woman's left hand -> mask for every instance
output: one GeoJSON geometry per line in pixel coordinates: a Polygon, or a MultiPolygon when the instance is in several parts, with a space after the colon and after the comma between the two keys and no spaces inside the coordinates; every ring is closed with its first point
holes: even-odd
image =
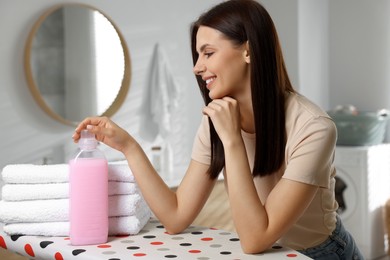
{"type": "Polygon", "coordinates": [[[224,97],[221,99],[216,99],[211,101],[207,106],[203,108],[203,113],[211,118],[216,131],[219,137],[224,144],[235,136],[240,136],[241,126],[241,122],[240,111],[238,101],[230,97],[224,97]]]}

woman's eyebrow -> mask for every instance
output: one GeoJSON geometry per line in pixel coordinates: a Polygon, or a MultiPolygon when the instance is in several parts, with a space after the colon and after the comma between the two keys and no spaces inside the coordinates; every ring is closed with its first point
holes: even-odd
{"type": "Polygon", "coordinates": [[[205,48],[206,48],[211,44],[203,44],[200,48],[200,52],[203,52],[205,48]]]}

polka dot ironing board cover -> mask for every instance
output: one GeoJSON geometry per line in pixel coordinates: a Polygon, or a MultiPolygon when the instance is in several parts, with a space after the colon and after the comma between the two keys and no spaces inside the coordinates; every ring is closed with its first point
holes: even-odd
{"type": "Polygon", "coordinates": [[[77,246],[70,245],[69,237],[20,236],[9,236],[3,232],[2,226],[0,224],[0,247],[26,256],[32,259],[52,259],[56,260],[69,259],[80,259],[84,260],[95,259],[117,260],[136,259],[181,259],[188,260],[193,259],[202,260],[215,259],[219,260],[226,259],[265,259],[270,260],[275,259],[311,259],[293,250],[276,245],[262,254],[250,255],[242,252],[237,234],[217,229],[194,226],[190,226],[186,231],[180,234],[174,235],[167,234],[160,222],[152,218],[139,234],[131,236],[128,235],[109,237],[108,243],[99,245],[77,246]]]}

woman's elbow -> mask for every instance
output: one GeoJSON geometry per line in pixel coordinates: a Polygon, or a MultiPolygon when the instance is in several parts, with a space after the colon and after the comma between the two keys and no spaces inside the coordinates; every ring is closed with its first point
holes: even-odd
{"type": "Polygon", "coordinates": [[[266,243],[264,242],[266,241],[260,241],[254,238],[253,239],[247,238],[249,239],[244,239],[240,240],[242,249],[245,254],[257,254],[262,253],[268,249],[272,246],[272,244],[266,243]]]}
{"type": "Polygon", "coordinates": [[[172,235],[177,234],[179,234],[183,232],[188,226],[188,225],[182,223],[182,224],[177,221],[172,221],[174,222],[168,223],[163,224],[165,229],[167,233],[172,235]]]}
{"type": "Polygon", "coordinates": [[[173,235],[182,233],[185,229],[180,228],[176,227],[172,226],[174,227],[165,227],[166,232],[171,235],[173,235]]]}

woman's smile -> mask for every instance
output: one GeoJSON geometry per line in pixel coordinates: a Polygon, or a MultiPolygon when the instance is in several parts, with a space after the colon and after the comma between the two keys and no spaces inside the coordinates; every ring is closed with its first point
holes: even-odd
{"type": "Polygon", "coordinates": [[[207,86],[207,90],[208,88],[210,91],[211,86],[215,79],[215,77],[211,77],[213,78],[209,78],[205,80],[207,86]]]}

